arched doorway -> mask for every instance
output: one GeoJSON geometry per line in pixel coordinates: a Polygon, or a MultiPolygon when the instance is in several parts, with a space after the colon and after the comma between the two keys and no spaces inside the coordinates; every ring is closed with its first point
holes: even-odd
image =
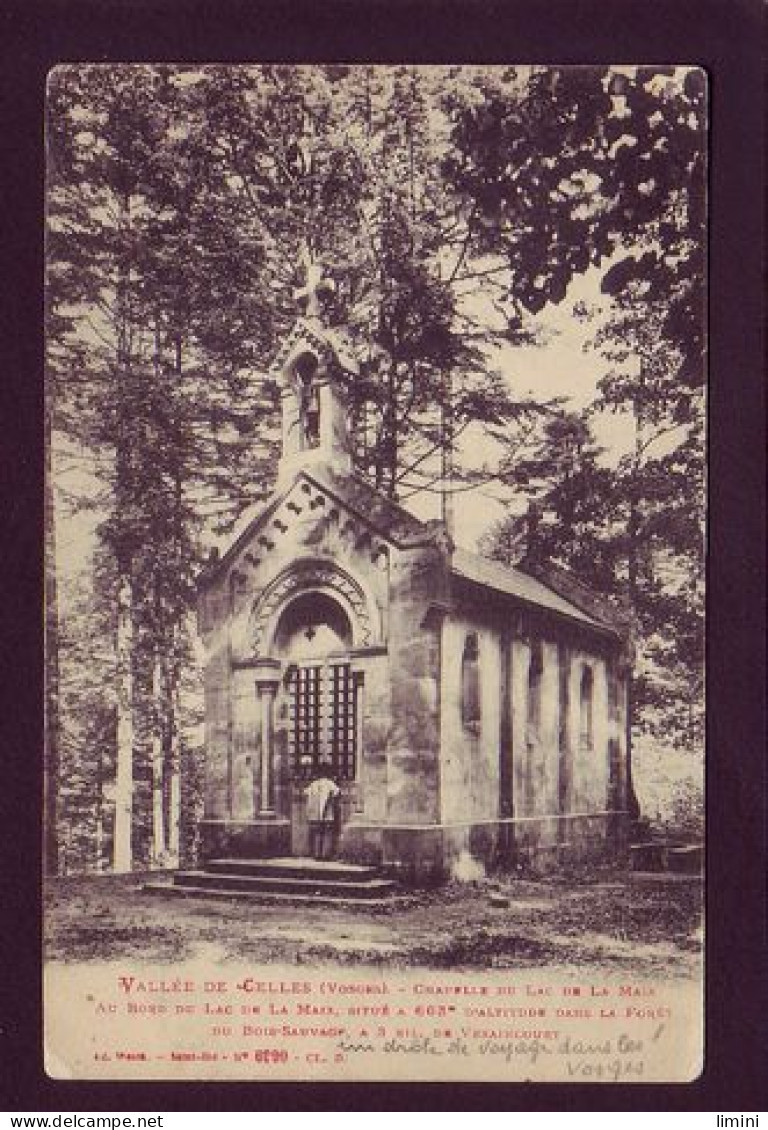
{"type": "Polygon", "coordinates": [[[340,602],[326,592],[312,591],[295,596],[280,612],[273,638],[273,653],[283,662],[284,680],[287,769],[292,783],[292,841],[294,854],[306,854],[307,829],[304,814],[304,791],[310,782],[320,776],[333,778],[342,790],[341,817],[343,822],[350,813],[358,767],[361,714],[362,674],[354,670],[350,652],[355,638],[349,614],[340,602]]]}

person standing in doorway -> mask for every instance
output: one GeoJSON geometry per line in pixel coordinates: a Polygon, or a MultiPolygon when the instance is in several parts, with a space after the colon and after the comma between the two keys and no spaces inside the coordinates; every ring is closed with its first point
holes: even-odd
{"type": "Polygon", "coordinates": [[[306,813],[309,826],[309,841],[310,853],[316,861],[335,856],[338,820],[338,803],[340,795],[340,789],[329,772],[314,779],[305,790],[306,802],[306,813]]]}

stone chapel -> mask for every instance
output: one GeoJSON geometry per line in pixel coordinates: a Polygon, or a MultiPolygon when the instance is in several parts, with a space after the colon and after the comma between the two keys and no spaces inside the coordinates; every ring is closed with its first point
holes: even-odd
{"type": "Polygon", "coordinates": [[[345,337],[325,327],[317,292],[284,342],[274,366],[282,391],[282,452],[275,491],[263,510],[220,558],[211,561],[199,584],[199,627],[205,650],[205,725],[206,775],[202,846],[204,858],[304,857],[308,852],[305,787],[319,772],[331,773],[341,788],[339,856],[346,861],[384,866],[418,880],[444,876],[464,852],[485,864],[555,864],[567,857],[617,853],[625,845],[631,787],[628,718],[630,654],[626,629],[613,606],[564,571],[536,562],[508,568],[456,547],[440,521],[421,521],[370,485],[353,469],[345,389],[358,368],[345,337]]]}

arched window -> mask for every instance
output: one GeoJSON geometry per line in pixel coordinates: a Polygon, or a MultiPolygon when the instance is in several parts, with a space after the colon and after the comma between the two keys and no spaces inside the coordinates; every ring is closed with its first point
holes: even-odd
{"type": "Polygon", "coordinates": [[[301,355],[295,363],[294,372],[296,377],[299,403],[300,445],[304,449],[318,446],[320,433],[320,415],[319,392],[316,380],[318,365],[317,358],[309,353],[301,355]]]}
{"type": "Polygon", "coordinates": [[[289,659],[303,659],[324,658],[330,653],[347,651],[352,645],[353,635],[348,615],[338,602],[326,594],[318,592],[302,593],[291,601],[281,614],[275,634],[275,650],[282,657],[289,659]]]}
{"type": "Polygon", "coordinates": [[[582,672],[580,687],[580,743],[582,747],[591,748],[593,741],[593,672],[591,666],[585,665],[582,672]]]}
{"type": "Polygon", "coordinates": [[[541,719],[541,688],[543,672],[543,649],[540,641],[533,641],[531,647],[528,674],[527,697],[527,708],[526,717],[528,731],[532,734],[538,732],[541,719]]]}
{"type": "Polygon", "coordinates": [[[479,661],[479,649],[477,633],[469,633],[466,637],[462,657],[461,680],[461,716],[463,725],[467,728],[475,731],[479,729],[481,718],[480,682],[479,661]]]}

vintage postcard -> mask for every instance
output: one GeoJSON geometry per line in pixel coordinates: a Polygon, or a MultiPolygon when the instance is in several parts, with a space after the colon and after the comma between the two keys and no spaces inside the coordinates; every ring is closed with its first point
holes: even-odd
{"type": "Polygon", "coordinates": [[[707,81],[701,69],[679,66],[76,65],[53,69],[47,90],[46,341],[46,1072],[55,1079],[448,1080],[639,1083],[693,1081],[703,1070],[704,609],[707,81]]]}

